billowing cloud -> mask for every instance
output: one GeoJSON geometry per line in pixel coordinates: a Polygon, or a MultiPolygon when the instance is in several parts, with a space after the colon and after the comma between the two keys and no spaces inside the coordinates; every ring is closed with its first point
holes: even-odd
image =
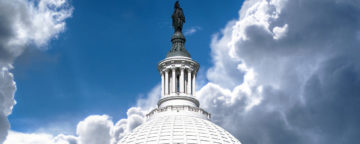
{"type": "Polygon", "coordinates": [[[111,144],[119,144],[119,142],[124,136],[130,132],[132,132],[132,130],[146,121],[145,115],[154,108],[156,107],[157,103],[157,102],[160,98],[161,88],[161,86],[162,85],[158,84],[148,93],[146,98],[142,98],[138,99],[136,107],[132,107],[128,109],[127,114],[127,118],[122,119],[118,121],[115,125],[112,130],[112,139],[111,144]]]}
{"type": "Polygon", "coordinates": [[[259,144],[264,143],[271,144],[294,143],[356,143],[356,135],[360,134],[359,123],[360,117],[357,113],[360,108],[357,103],[360,99],[360,62],[358,57],[360,41],[358,37],[360,29],[360,2],[349,0],[342,1],[336,0],[248,0],[243,4],[238,20],[230,22],[221,33],[215,36],[211,45],[214,66],[210,68],[207,75],[210,82],[198,92],[203,107],[213,113],[213,121],[226,128],[244,143],[259,144]]]}
{"type": "MultiPolygon", "coordinates": [[[[358,102],[360,102],[360,62],[358,58],[360,41],[360,1],[353,0],[246,0],[239,13],[239,19],[232,21],[218,34],[214,36],[211,45],[213,65],[207,72],[208,84],[201,88],[197,94],[203,108],[212,113],[213,121],[228,130],[243,143],[250,144],[291,144],[314,143],[318,144],[333,143],[357,143],[356,137],[360,132],[358,128],[360,119],[358,102]]],[[[80,122],[77,131],[78,136],[68,139],[62,138],[63,142],[67,142],[77,140],[81,143],[88,142],[98,133],[108,140],[101,139],[101,144],[108,143],[115,144],[127,133],[145,121],[144,115],[156,102],[160,94],[159,85],[147,99],[138,100],[137,107],[133,107],[128,110],[126,119],[121,119],[114,125],[108,116],[91,116],[80,122]]]]}
{"type": "Polygon", "coordinates": [[[65,135],[61,134],[59,135],[55,136],[57,137],[52,138],[52,142],[45,143],[48,144],[78,144],[78,138],[74,136],[69,135],[65,135]]]}
{"type": "Polygon", "coordinates": [[[161,94],[160,96],[161,88],[161,84],[157,84],[157,85],[153,87],[151,91],[147,94],[145,98],[139,98],[137,101],[137,107],[140,107],[141,109],[146,111],[147,110],[151,110],[157,106],[157,103],[160,98],[161,94]]]}
{"type": "Polygon", "coordinates": [[[11,67],[11,65],[7,66],[0,67],[0,74],[0,142],[1,142],[6,138],[7,132],[10,126],[9,125],[9,121],[8,123],[7,117],[11,112],[14,105],[15,104],[14,95],[16,88],[15,82],[13,81],[13,77],[12,73],[9,72],[9,67],[11,67]]]}
{"type": "Polygon", "coordinates": [[[127,112],[127,119],[122,119],[118,121],[115,125],[112,130],[112,136],[113,136],[111,144],[118,144],[118,143],[126,134],[130,132],[135,128],[145,122],[145,112],[139,107],[131,107],[127,112]]]}
{"type": "Polygon", "coordinates": [[[0,0],[0,144],[4,141],[7,135],[9,128],[9,123],[6,117],[10,114],[15,103],[14,94],[16,90],[16,86],[13,74],[9,71],[13,68],[12,63],[29,45],[34,45],[39,48],[45,48],[45,46],[49,40],[57,37],[59,33],[63,32],[65,28],[65,20],[70,17],[72,13],[72,9],[69,5],[66,0],[40,0],[35,2],[26,0],[0,0]]]}
{"type": "Polygon", "coordinates": [[[39,47],[46,45],[49,40],[53,38],[56,38],[59,33],[64,31],[66,25],[65,20],[70,17],[72,13],[72,9],[69,5],[66,0],[40,0],[35,3],[33,1],[23,0],[0,0],[0,17],[1,21],[0,26],[0,63],[11,63],[16,57],[20,55],[27,46],[31,44],[34,44],[39,47]]]}
{"type": "Polygon", "coordinates": [[[129,108],[127,111],[127,117],[119,120],[114,124],[110,118],[105,115],[101,116],[97,115],[93,115],[88,117],[83,121],[78,124],[77,131],[78,144],[119,144],[119,142],[124,136],[130,132],[135,128],[145,122],[145,114],[151,110],[155,107],[158,100],[160,97],[161,87],[158,83],[146,96],[146,98],[140,98],[137,103],[137,106],[129,108]]]}
{"type": "Polygon", "coordinates": [[[83,120],[78,123],[76,131],[76,135],[66,135],[60,134],[56,136],[46,133],[23,133],[11,131],[4,144],[22,143],[23,144],[87,144],[118,144],[121,138],[141,124],[145,122],[145,114],[149,111],[155,106],[157,101],[160,97],[160,85],[156,85],[146,96],[146,98],[142,98],[138,100],[136,107],[132,107],[128,109],[126,118],[121,119],[114,124],[112,119],[107,115],[91,115],[87,117],[83,120]]]}
{"type": "Polygon", "coordinates": [[[127,118],[121,119],[114,125],[112,120],[109,116],[105,115],[91,115],[87,117],[83,120],[78,123],[76,131],[76,135],[68,135],[60,134],[56,136],[48,133],[25,133],[10,131],[8,135],[4,144],[50,144],[118,144],[118,141],[124,136],[145,121],[145,117],[144,112],[138,107],[133,107],[128,110],[127,114],[127,118]]]}
{"type": "Polygon", "coordinates": [[[77,140],[76,138],[72,136],[62,135],[62,134],[55,137],[52,135],[45,133],[30,133],[32,134],[22,133],[18,132],[10,131],[8,136],[4,144],[77,144],[77,140]]]}
{"type": "Polygon", "coordinates": [[[111,136],[110,135],[111,128],[113,127],[113,123],[111,119],[106,115],[100,115],[102,116],[96,115],[95,115],[87,117],[84,121],[79,122],[76,132],[79,136],[79,144],[109,144],[111,136]]]}

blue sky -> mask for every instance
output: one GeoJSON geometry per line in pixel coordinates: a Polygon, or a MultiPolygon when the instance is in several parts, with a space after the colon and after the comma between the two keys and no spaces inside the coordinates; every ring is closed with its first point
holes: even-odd
{"type": "MultiPolygon", "coordinates": [[[[91,114],[108,114],[115,120],[125,117],[128,108],[136,104],[136,100],[140,97],[144,97],[154,86],[160,82],[160,77],[156,67],[158,62],[163,59],[171,46],[170,37],[173,32],[171,25],[171,17],[174,1],[155,0],[151,1],[143,0],[108,0],[99,2],[94,0],[75,0],[70,2],[74,9],[72,17],[66,21],[66,30],[40,50],[33,48],[27,49],[15,62],[13,71],[17,85],[17,90],[15,96],[17,103],[9,117],[12,130],[23,132],[32,131],[59,123],[74,128],[78,122],[91,114]]],[[[210,49],[210,43],[213,35],[221,30],[229,21],[237,18],[242,2],[238,0],[214,1],[196,1],[185,0],[181,2],[186,18],[186,23],[183,31],[188,31],[193,28],[198,31],[187,35],[186,47],[194,59],[201,64],[202,72],[211,66],[210,49]]]]}
{"type": "MultiPolygon", "coordinates": [[[[213,122],[228,131],[245,144],[340,144],[357,143],[360,128],[360,57],[360,0],[251,0],[201,1],[181,0],[181,4],[186,16],[184,31],[187,39],[186,47],[194,59],[202,65],[197,77],[197,89],[196,96],[200,102],[200,107],[211,113],[213,122]]],[[[146,121],[145,114],[150,110],[149,105],[155,106],[159,93],[160,76],[157,70],[157,63],[164,58],[171,46],[170,39],[173,32],[170,17],[173,11],[174,0],[130,0],[126,1],[54,0],[0,0],[0,143],[11,144],[17,143],[28,144],[40,144],[79,143],[94,144],[115,143],[137,126],[146,121]],[[17,104],[13,107],[15,100],[17,104]]]]}

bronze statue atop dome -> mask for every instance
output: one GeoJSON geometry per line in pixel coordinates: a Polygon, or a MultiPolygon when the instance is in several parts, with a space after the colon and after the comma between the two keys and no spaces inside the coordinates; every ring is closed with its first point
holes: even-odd
{"type": "Polygon", "coordinates": [[[175,8],[173,13],[172,16],[172,25],[176,33],[177,32],[182,32],[182,28],[184,23],[185,23],[185,18],[182,8],[180,6],[179,1],[176,1],[174,8],[175,8]]]}
{"type": "Polygon", "coordinates": [[[182,32],[183,25],[185,22],[185,17],[182,9],[180,6],[179,1],[176,1],[174,8],[174,11],[172,15],[172,25],[174,29],[174,33],[171,38],[172,45],[171,49],[168,53],[166,57],[180,56],[189,57],[190,59],[190,55],[185,48],[185,38],[182,32]]]}

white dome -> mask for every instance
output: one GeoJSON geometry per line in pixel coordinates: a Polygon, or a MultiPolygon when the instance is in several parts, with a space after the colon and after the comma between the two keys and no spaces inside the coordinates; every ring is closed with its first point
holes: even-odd
{"type": "Polygon", "coordinates": [[[122,144],[242,144],[228,132],[223,129],[210,121],[205,119],[190,116],[178,115],[169,115],[167,116],[160,116],[152,119],[134,129],[132,133],[127,134],[120,142],[122,144]]]}
{"type": "Polygon", "coordinates": [[[181,31],[182,25],[184,21],[180,21],[180,32],[179,29],[179,20],[185,19],[178,2],[175,2],[175,10],[172,16],[175,32],[171,40],[172,44],[172,47],[165,59],[158,63],[158,67],[161,77],[161,98],[158,102],[156,108],[149,112],[146,116],[147,121],[133,130],[120,140],[119,144],[242,144],[228,132],[210,121],[211,117],[211,114],[200,108],[200,104],[196,97],[196,76],[200,66],[197,62],[191,59],[190,55],[185,48],[185,38],[181,31]],[[174,21],[177,21],[176,25],[176,29],[174,25],[174,21]]]}

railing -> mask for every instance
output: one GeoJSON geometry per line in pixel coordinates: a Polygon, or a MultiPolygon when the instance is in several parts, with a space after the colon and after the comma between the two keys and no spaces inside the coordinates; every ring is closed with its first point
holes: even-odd
{"type": "Polygon", "coordinates": [[[180,111],[178,110],[184,111],[182,110],[193,112],[195,112],[205,115],[207,119],[210,119],[211,118],[211,114],[200,108],[196,107],[194,107],[186,105],[177,105],[173,106],[168,106],[160,108],[156,108],[150,112],[146,115],[146,118],[149,119],[155,114],[158,113],[174,111],[180,111]]]}

